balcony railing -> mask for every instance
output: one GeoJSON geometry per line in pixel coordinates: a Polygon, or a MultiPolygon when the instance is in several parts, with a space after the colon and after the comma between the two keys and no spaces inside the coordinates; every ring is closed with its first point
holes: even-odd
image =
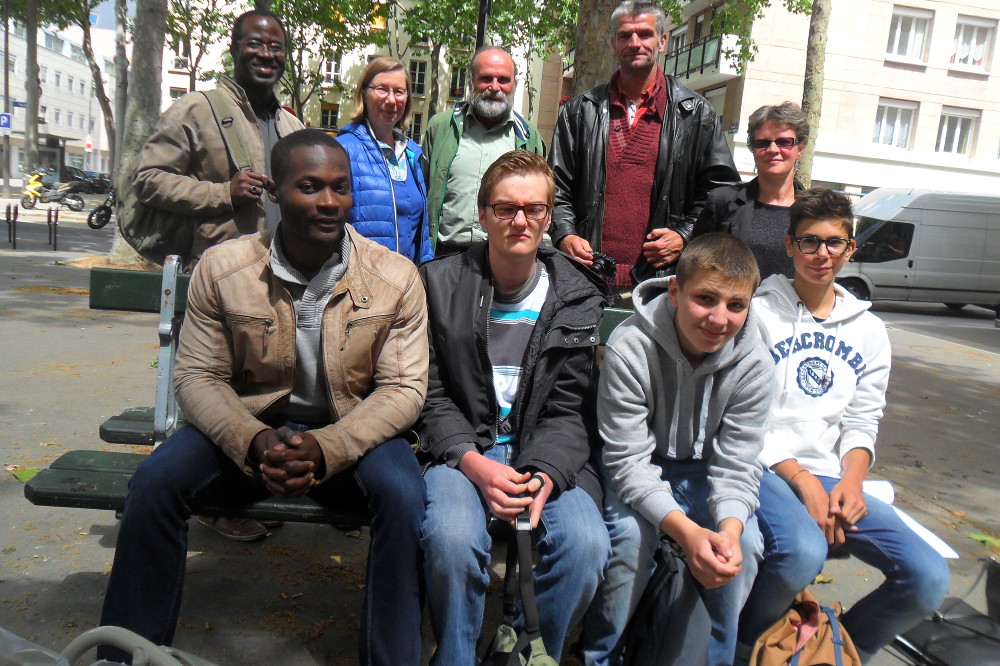
{"type": "Polygon", "coordinates": [[[665,74],[672,75],[682,78],[706,74],[706,70],[719,71],[721,62],[721,35],[709,35],[669,53],[665,57],[663,67],[665,74]]]}

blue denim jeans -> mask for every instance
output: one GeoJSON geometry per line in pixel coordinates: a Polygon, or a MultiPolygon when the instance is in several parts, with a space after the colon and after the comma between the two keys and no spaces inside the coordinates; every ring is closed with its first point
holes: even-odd
{"type": "MultiPolygon", "coordinates": [[[[605,520],[611,538],[612,556],[596,596],[584,619],[582,641],[585,664],[602,666],[619,663],[620,657],[615,648],[654,570],[654,556],[660,540],[659,526],[654,525],[627,506],[609,488],[605,494],[605,520]]],[[[743,559],[742,571],[728,585],[710,590],[699,587],[712,621],[712,632],[709,648],[709,666],[731,665],[734,660],[739,612],[749,592],[755,576],[763,545],[756,521],[752,516],[744,527],[740,543],[743,559]]],[[[688,517],[703,528],[715,530],[716,526],[707,503],[711,492],[706,461],[663,462],[662,479],[670,483],[674,497],[688,517]]]]}
{"type": "MultiPolygon", "coordinates": [[[[187,553],[188,519],[205,503],[254,501],[269,496],[261,480],[247,476],[200,431],[189,425],[174,433],[141,464],[132,479],[119,530],[113,566],[106,593],[101,624],[127,627],[157,644],[171,644],[180,610],[187,553]]],[[[421,653],[420,629],[422,588],[419,534],[424,512],[426,494],[420,468],[407,441],[393,438],[367,453],[358,463],[310,490],[309,496],[321,503],[370,513],[372,519],[365,594],[362,611],[359,652],[361,664],[419,664],[421,653]]],[[[128,654],[104,646],[98,657],[127,662],[128,654]]],[[[232,589],[232,604],[240,605],[239,588],[232,589]]]]}
{"type": "MultiPolygon", "coordinates": [[[[949,571],[946,562],[934,549],[902,522],[892,507],[866,494],[868,514],[856,524],[857,531],[846,532],[846,543],[850,554],[881,571],[885,577],[883,584],[853,605],[843,616],[842,622],[860,652],[871,655],[939,607],[948,589],[949,571]]],[[[782,479],[772,472],[765,472],[757,515],[765,541],[764,559],[752,592],[741,617],[741,642],[751,643],[786,611],[797,593],[807,586],[821,569],[828,548],[825,537],[794,492],[782,479]]],[[[828,494],[840,479],[819,476],[828,494]]]]}
{"type": "MultiPolygon", "coordinates": [[[[469,666],[476,663],[475,647],[482,628],[484,603],[489,577],[491,538],[487,530],[489,513],[475,485],[460,470],[439,464],[429,468],[425,475],[428,501],[422,539],[428,602],[437,648],[430,663],[451,666],[469,666]]],[[[549,654],[558,662],[567,632],[581,618],[597,587],[610,552],[608,537],[598,506],[585,490],[573,486],[545,503],[535,536],[539,559],[534,575],[541,634],[549,654]]],[[[511,445],[497,444],[484,454],[493,460],[506,464],[514,457],[511,445]]]]}

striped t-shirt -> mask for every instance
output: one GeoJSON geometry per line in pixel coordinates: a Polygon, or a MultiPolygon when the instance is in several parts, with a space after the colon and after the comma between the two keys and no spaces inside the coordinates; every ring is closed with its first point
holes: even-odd
{"type": "Polygon", "coordinates": [[[497,433],[497,443],[513,443],[517,441],[517,424],[510,418],[523,370],[525,352],[548,292],[549,278],[543,263],[537,262],[534,276],[516,294],[506,295],[495,292],[489,314],[488,344],[496,396],[499,409],[497,433]]]}

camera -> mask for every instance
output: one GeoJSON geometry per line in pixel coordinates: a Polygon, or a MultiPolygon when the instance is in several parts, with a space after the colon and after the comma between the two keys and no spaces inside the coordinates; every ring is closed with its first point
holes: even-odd
{"type": "Polygon", "coordinates": [[[606,278],[613,279],[616,274],[617,263],[614,258],[607,254],[597,251],[591,251],[592,259],[593,262],[591,268],[600,275],[606,278]]]}

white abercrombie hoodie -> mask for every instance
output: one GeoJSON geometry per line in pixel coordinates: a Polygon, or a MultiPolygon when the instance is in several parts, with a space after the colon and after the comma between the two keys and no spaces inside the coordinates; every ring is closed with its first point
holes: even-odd
{"type": "Polygon", "coordinates": [[[761,285],[753,302],[758,318],[759,331],[775,364],[778,387],[760,461],[766,469],[792,457],[813,474],[839,478],[842,472],[841,460],[851,449],[862,448],[868,450],[874,463],[874,446],[884,406],[891,361],[890,345],[883,321],[868,311],[870,303],[858,300],[839,286],[835,286],[836,298],[830,317],[818,323],[800,300],[789,279],[776,275],[768,278],[761,285]]]}
{"type": "Polygon", "coordinates": [[[729,517],[745,522],[757,509],[761,469],[758,460],[775,384],[773,366],[755,330],[753,306],[742,329],[719,350],[706,356],[695,369],[682,353],[674,323],[675,310],[667,294],[670,277],[646,280],[633,291],[636,314],[617,327],[607,342],[598,391],[598,427],[604,442],[602,461],[611,485],[605,492],[615,492],[627,505],[658,527],[666,515],[681,508],[673,496],[671,484],[662,478],[664,462],[705,460],[711,489],[709,508],[717,525],[729,517]]]}

